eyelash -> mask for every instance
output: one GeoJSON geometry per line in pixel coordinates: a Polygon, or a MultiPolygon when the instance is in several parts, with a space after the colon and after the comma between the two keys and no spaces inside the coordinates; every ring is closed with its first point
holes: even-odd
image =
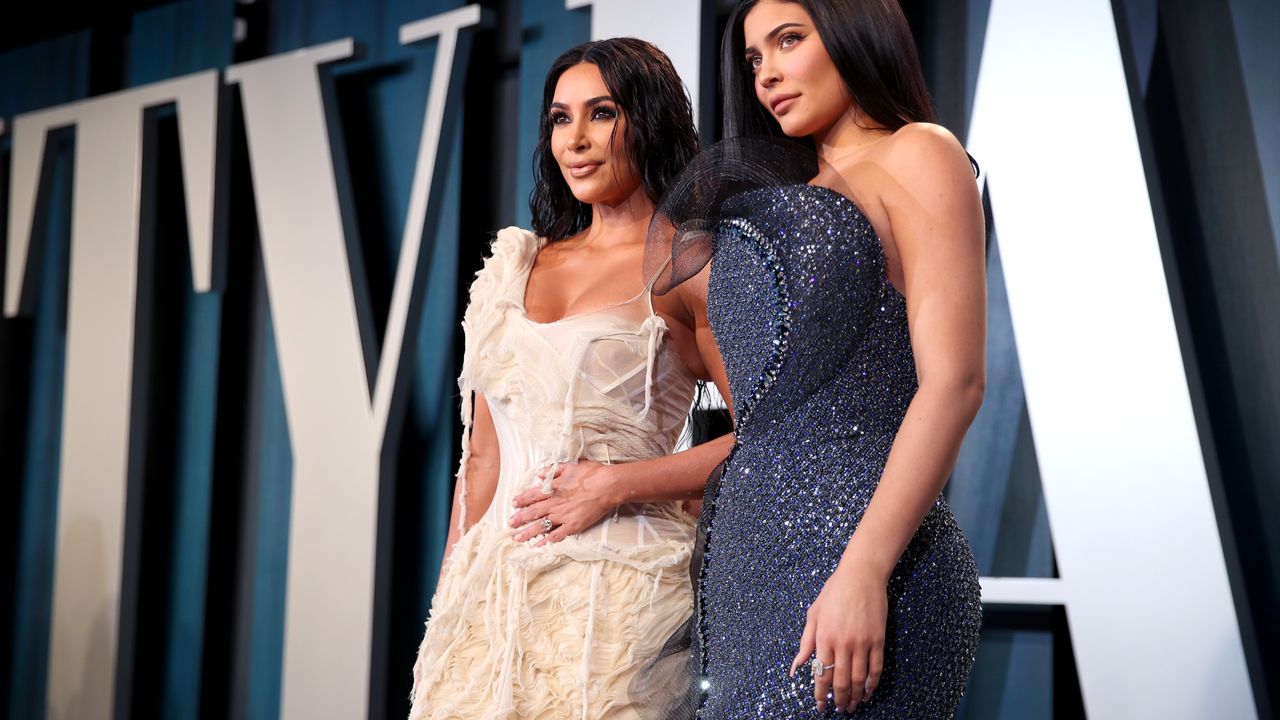
{"type": "MultiPolygon", "coordinates": [[[[591,112],[591,120],[604,119],[615,119],[617,115],[616,111],[612,108],[606,107],[596,107],[591,112]]],[[[570,121],[569,117],[565,112],[558,111],[551,114],[551,123],[554,125],[561,124],[561,120],[570,121]]]]}
{"type": "MultiPolygon", "coordinates": [[[[788,39],[795,40],[789,47],[802,40],[803,36],[796,32],[787,32],[777,38],[779,49],[785,49],[784,44],[788,39]]],[[[753,55],[747,59],[747,64],[750,70],[754,73],[758,68],[757,61],[762,59],[760,55],[753,55]]]]}

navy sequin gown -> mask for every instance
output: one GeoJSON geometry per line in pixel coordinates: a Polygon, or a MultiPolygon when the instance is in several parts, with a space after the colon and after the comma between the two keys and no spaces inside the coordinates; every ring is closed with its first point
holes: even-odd
{"type": "MultiPolygon", "coordinates": [[[[829,188],[799,184],[749,191],[728,201],[717,224],[708,295],[708,316],[726,366],[737,413],[737,445],[725,465],[717,488],[709,489],[703,520],[706,537],[694,623],[693,658],[702,691],[697,716],[706,720],[843,717],[833,709],[818,713],[808,667],[788,677],[809,607],[836,566],[879,481],[894,438],[917,386],[903,298],[886,279],[883,249],[870,223],[850,199],[829,188]]],[[[977,646],[982,614],[977,570],[969,546],[941,497],[927,515],[889,580],[885,670],[876,692],[852,714],[858,718],[947,718],[953,715],[965,687],[977,646]]]]}

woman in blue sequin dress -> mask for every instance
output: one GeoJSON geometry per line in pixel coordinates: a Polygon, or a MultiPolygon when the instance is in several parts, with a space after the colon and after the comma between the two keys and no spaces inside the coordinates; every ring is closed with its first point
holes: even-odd
{"type": "MultiPolygon", "coordinates": [[[[693,657],[701,691],[696,715],[709,720],[816,718],[851,712],[857,718],[942,718],[954,715],[973,663],[981,621],[980,588],[971,549],[940,495],[967,428],[981,405],[984,380],[985,295],[983,214],[969,158],[953,135],[936,125],[909,30],[895,0],[746,0],[735,8],[726,32],[722,62],[727,137],[805,138],[818,153],[808,181],[735,193],[718,209],[714,228],[674,239],[674,256],[711,235],[708,317],[726,366],[735,406],[737,442],[704,508],[705,547],[694,622],[693,657]]],[[[693,272],[698,263],[676,262],[673,272],[693,272]]]]}

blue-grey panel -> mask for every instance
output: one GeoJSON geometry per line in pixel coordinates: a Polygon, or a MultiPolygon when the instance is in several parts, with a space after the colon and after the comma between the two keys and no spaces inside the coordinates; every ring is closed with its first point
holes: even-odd
{"type": "Polygon", "coordinates": [[[573,46],[590,40],[590,8],[578,10],[565,10],[563,0],[547,0],[535,2],[527,0],[521,4],[523,36],[519,75],[518,140],[515,157],[509,166],[517,173],[515,215],[517,225],[529,228],[531,221],[528,198],[533,187],[532,156],[537,143],[543,90],[546,75],[556,57],[573,46]]]}

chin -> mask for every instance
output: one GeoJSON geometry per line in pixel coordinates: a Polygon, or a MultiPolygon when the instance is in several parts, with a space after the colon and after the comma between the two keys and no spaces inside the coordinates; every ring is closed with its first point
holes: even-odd
{"type": "Polygon", "coordinates": [[[565,180],[567,186],[575,198],[581,202],[589,204],[593,203],[596,197],[600,194],[597,188],[593,187],[591,183],[579,183],[572,180],[566,175],[565,180]]]}
{"type": "Polygon", "coordinates": [[[812,134],[809,124],[795,118],[785,117],[780,118],[775,118],[784,134],[790,137],[803,137],[812,134]]]}
{"type": "Polygon", "coordinates": [[[593,187],[578,187],[570,186],[571,192],[578,201],[588,205],[592,205],[600,202],[605,194],[597,188],[593,187]]]}

